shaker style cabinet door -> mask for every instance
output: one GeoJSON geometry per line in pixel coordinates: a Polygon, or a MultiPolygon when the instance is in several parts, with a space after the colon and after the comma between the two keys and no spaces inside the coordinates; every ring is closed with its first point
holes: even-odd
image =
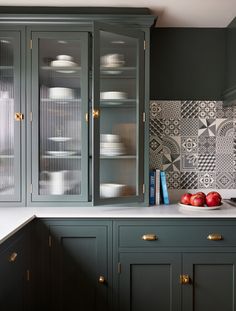
{"type": "Polygon", "coordinates": [[[142,32],[95,22],[94,27],[93,67],[94,72],[93,87],[93,109],[92,113],[94,125],[93,129],[94,177],[94,204],[119,203],[143,201],[143,170],[144,126],[143,122],[144,102],[144,33],[142,32]]]}
{"type": "Polygon", "coordinates": [[[63,311],[72,310],[100,311],[104,311],[108,310],[108,289],[111,285],[110,284],[108,268],[108,227],[105,225],[72,225],[70,226],[56,225],[50,227],[52,239],[51,256],[51,262],[52,284],[51,282],[52,301],[51,310],[63,311]]]}
{"type": "Polygon", "coordinates": [[[11,31],[5,32],[0,30],[0,202],[20,202],[22,199],[22,171],[21,152],[24,147],[22,144],[22,125],[24,122],[24,116],[21,109],[21,95],[21,42],[20,32],[11,31]]]}
{"type": "Polygon", "coordinates": [[[121,269],[119,276],[119,285],[118,292],[119,298],[118,302],[119,306],[118,311],[155,311],[159,310],[164,311],[180,311],[181,288],[179,282],[179,277],[181,270],[181,253],[152,253],[146,252],[144,253],[121,253],[120,256],[121,269]]]}
{"type": "Polygon", "coordinates": [[[229,311],[236,311],[236,304],[235,306],[236,297],[235,285],[236,279],[236,253],[192,253],[188,254],[183,254],[183,273],[189,277],[189,282],[182,285],[182,296],[183,300],[182,309],[184,311],[222,311],[220,310],[229,311]]]}
{"type": "Polygon", "coordinates": [[[88,124],[86,121],[86,116],[88,108],[88,33],[82,32],[39,32],[31,31],[32,43],[32,135],[31,139],[32,147],[32,201],[56,202],[81,201],[88,201],[88,124]]]}

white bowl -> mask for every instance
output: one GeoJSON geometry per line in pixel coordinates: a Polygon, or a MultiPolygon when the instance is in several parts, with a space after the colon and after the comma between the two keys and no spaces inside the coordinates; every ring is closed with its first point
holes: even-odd
{"type": "Polygon", "coordinates": [[[105,100],[114,99],[114,100],[121,99],[125,99],[127,98],[127,94],[124,92],[112,91],[109,91],[105,92],[101,92],[100,94],[100,98],[101,100],[105,100]]]}
{"type": "Polygon", "coordinates": [[[104,183],[100,185],[100,196],[104,198],[107,198],[118,197],[122,195],[122,192],[125,187],[125,185],[123,184],[108,183],[104,183]]]}
{"type": "Polygon", "coordinates": [[[111,134],[101,134],[100,137],[100,141],[104,143],[119,143],[120,141],[120,137],[119,135],[111,134]]]}
{"type": "Polygon", "coordinates": [[[49,98],[52,99],[73,99],[74,97],[74,93],[73,89],[69,88],[61,87],[51,87],[53,88],[49,88],[49,98]]]}
{"type": "Polygon", "coordinates": [[[69,55],[59,55],[56,57],[58,60],[69,61],[73,61],[73,57],[69,55]]]}

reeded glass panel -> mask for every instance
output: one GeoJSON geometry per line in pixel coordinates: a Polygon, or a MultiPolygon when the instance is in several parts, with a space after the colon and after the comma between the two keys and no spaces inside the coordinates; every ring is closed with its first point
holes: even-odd
{"type": "Polygon", "coordinates": [[[137,63],[137,54],[138,40],[134,38],[102,31],[100,33],[100,97],[100,196],[102,198],[126,197],[138,194],[137,183],[137,165],[138,161],[137,138],[137,121],[138,109],[137,86],[137,76],[138,72],[137,63]]]}
{"type": "Polygon", "coordinates": [[[14,146],[14,78],[14,65],[13,48],[12,39],[6,38],[0,38],[0,195],[12,195],[15,193],[15,189],[14,146]]]}
{"type": "Polygon", "coordinates": [[[40,133],[39,150],[40,154],[39,173],[39,194],[44,195],[81,195],[81,86],[81,82],[80,78],[81,70],[81,41],[75,40],[39,39],[40,86],[39,121],[40,133]]]}

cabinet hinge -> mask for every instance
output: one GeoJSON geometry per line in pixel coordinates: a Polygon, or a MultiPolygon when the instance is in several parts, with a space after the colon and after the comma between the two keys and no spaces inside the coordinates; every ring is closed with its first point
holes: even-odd
{"type": "Polygon", "coordinates": [[[52,245],[52,238],[50,234],[48,238],[48,244],[50,248],[52,245]]]}
{"type": "Polygon", "coordinates": [[[30,112],[30,122],[34,121],[33,120],[33,114],[34,113],[30,112]]]}
{"type": "Polygon", "coordinates": [[[30,40],[29,44],[29,48],[32,49],[32,40],[30,40]]]}
{"type": "Polygon", "coordinates": [[[32,195],[33,191],[33,184],[31,184],[30,187],[30,192],[32,195]]]}
{"type": "Polygon", "coordinates": [[[26,271],[26,280],[29,281],[30,281],[30,270],[28,268],[26,271]]]}
{"type": "Polygon", "coordinates": [[[121,272],[121,264],[122,263],[118,262],[117,269],[118,274],[122,273],[121,272]]]}
{"type": "Polygon", "coordinates": [[[143,184],[142,191],[143,189],[143,195],[145,192],[145,184],[143,184]]]}
{"type": "Polygon", "coordinates": [[[144,40],[144,50],[146,50],[146,40],[144,40]]]}
{"type": "Polygon", "coordinates": [[[145,124],[146,120],[146,114],[147,113],[143,112],[143,121],[145,124]]]}
{"type": "Polygon", "coordinates": [[[85,117],[86,122],[89,122],[89,114],[87,113],[86,112],[85,117]]]}

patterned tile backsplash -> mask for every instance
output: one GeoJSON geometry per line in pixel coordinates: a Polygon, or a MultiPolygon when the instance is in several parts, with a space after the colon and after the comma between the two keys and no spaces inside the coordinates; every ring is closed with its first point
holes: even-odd
{"type": "Polygon", "coordinates": [[[160,169],[166,171],[167,177],[168,189],[236,189],[236,109],[231,107],[225,108],[220,101],[150,101],[150,128],[149,132],[150,138],[149,144],[150,148],[150,169],[160,169]]]}

